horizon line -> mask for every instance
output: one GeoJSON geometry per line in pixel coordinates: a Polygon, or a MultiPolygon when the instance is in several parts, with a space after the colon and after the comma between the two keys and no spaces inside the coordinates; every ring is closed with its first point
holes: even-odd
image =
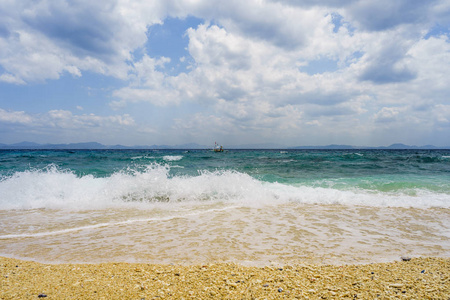
{"type": "MultiPolygon", "coordinates": [[[[203,150],[213,149],[211,147],[194,143],[188,143],[177,145],[139,145],[127,146],[119,144],[113,145],[106,145],[96,142],[61,143],[49,143],[43,144],[24,141],[24,142],[9,144],[4,144],[0,143],[0,149],[5,150],[31,150],[35,149],[44,150],[116,150],[124,149],[135,150],[203,150]]],[[[427,149],[431,150],[450,149],[450,146],[446,146],[424,145],[420,146],[414,145],[408,145],[401,143],[395,143],[388,146],[358,146],[342,144],[315,145],[293,146],[278,145],[273,143],[261,144],[263,143],[257,143],[253,144],[232,145],[223,148],[230,150],[315,150],[313,149],[322,150],[324,149],[337,150],[392,149],[404,150],[412,149],[423,150],[427,149]]]]}

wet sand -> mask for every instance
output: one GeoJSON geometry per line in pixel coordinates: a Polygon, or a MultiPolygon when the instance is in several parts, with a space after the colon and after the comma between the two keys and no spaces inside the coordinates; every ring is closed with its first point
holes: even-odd
{"type": "Polygon", "coordinates": [[[235,264],[179,265],[168,265],[121,263],[83,264],[45,264],[8,258],[0,257],[0,299],[181,299],[339,299],[343,298],[362,299],[389,299],[393,298],[412,299],[450,299],[450,258],[413,258],[409,261],[398,260],[393,262],[355,265],[323,265],[303,264],[281,267],[254,267],[235,264]]]}
{"type": "Polygon", "coordinates": [[[116,262],[191,265],[210,263],[235,263],[252,266],[265,266],[275,262],[279,265],[293,265],[298,263],[321,264],[361,264],[394,261],[402,255],[429,257],[450,257],[450,210],[442,208],[423,209],[332,205],[299,205],[292,203],[254,207],[240,207],[225,203],[190,203],[156,207],[152,209],[115,209],[74,211],[61,209],[15,210],[0,210],[0,256],[20,258],[45,263],[99,263],[116,262]]]}

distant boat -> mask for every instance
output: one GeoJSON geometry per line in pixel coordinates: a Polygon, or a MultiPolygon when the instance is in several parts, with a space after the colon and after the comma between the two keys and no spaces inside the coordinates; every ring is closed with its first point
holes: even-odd
{"type": "Polygon", "coordinates": [[[222,145],[218,145],[216,141],[215,144],[213,151],[214,149],[214,152],[224,152],[223,147],[222,145]]]}

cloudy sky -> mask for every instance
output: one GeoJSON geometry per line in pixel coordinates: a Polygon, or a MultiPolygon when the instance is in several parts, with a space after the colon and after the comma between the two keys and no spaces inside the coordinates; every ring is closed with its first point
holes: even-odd
{"type": "Polygon", "coordinates": [[[444,0],[209,0],[117,0],[105,1],[1,0],[0,5],[0,144],[27,141],[42,143],[62,143],[95,141],[105,144],[139,145],[196,143],[210,145],[217,141],[225,145],[257,143],[275,143],[287,146],[341,144],[372,146],[396,143],[450,146],[450,0],[444,0]]]}

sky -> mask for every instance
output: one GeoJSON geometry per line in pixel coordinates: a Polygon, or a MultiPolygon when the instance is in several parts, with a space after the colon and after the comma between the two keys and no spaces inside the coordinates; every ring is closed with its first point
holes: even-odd
{"type": "Polygon", "coordinates": [[[287,146],[342,144],[365,146],[381,146],[395,144],[450,146],[450,0],[228,0],[119,0],[103,1],[1,0],[0,5],[0,143],[9,144],[25,141],[40,143],[98,142],[107,145],[177,145],[186,143],[235,145],[272,143],[287,146]]]}

